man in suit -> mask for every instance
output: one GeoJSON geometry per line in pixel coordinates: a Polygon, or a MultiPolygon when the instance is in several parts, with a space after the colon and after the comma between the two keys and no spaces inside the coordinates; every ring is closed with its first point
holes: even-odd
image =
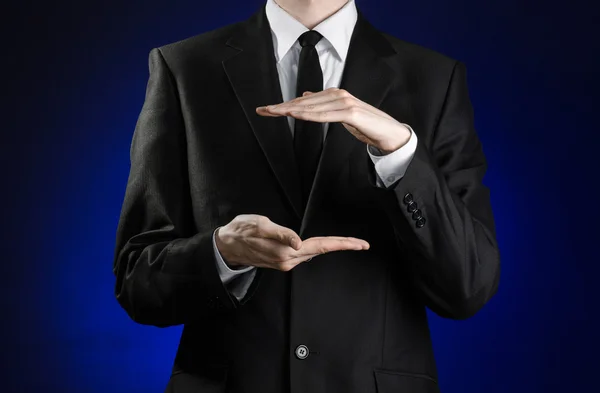
{"type": "Polygon", "coordinates": [[[131,167],[117,233],[114,266],[117,300],[137,323],[163,327],[184,324],[167,392],[354,393],[439,392],[425,307],[446,318],[463,319],[474,315],[497,292],[500,263],[488,190],[482,183],[487,164],[474,127],[464,64],[433,51],[395,38],[374,28],[351,0],[269,0],[249,19],[151,50],[149,58],[150,73],[145,101],[134,132],[131,148],[131,167]]]}

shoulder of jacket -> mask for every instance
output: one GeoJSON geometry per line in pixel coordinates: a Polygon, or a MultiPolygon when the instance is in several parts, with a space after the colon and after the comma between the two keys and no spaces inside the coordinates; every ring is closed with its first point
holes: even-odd
{"type": "Polygon", "coordinates": [[[220,48],[225,48],[225,44],[235,30],[240,27],[243,21],[239,21],[183,39],[157,47],[168,63],[181,61],[199,56],[206,57],[213,53],[220,48]]]}

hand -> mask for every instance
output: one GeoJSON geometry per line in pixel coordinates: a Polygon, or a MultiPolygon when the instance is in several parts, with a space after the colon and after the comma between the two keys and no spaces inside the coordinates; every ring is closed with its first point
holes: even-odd
{"type": "Polygon", "coordinates": [[[384,112],[358,99],[345,90],[336,88],[330,88],[316,93],[305,92],[302,96],[277,105],[262,106],[255,109],[258,115],[265,116],[291,116],[297,119],[318,122],[341,122],[344,127],[361,142],[377,147],[385,154],[391,153],[406,144],[410,137],[410,130],[405,126],[384,112]]]}
{"type": "Polygon", "coordinates": [[[363,240],[351,237],[314,237],[302,241],[298,235],[292,230],[274,223],[265,216],[250,214],[237,216],[228,224],[218,229],[215,239],[217,247],[223,258],[231,266],[242,265],[271,268],[287,272],[300,263],[307,261],[318,255],[333,251],[350,250],[366,250],[370,247],[369,243],[363,240]]]}

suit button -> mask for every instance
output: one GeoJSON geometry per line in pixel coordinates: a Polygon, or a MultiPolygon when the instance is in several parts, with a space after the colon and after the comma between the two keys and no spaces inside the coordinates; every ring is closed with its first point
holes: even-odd
{"type": "Polygon", "coordinates": [[[295,353],[295,354],[297,358],[302,360],[306,358],[309,354],[309,352],[308,348],[304,345],[300,345],[296,348],[295,353]]]}
{"type": "Polygon", "coordinates": [[[416,211],[418,207],[417,203],[413,201],[412,201],[408,203],[407,209],[409,213],[412,213],[416,211]]]}
{"type": "Polygon", "coordinates": [[[424,217],[419,218],[416,222],[416,227],[418,228],[422,228],[425,224],[426,221],[424,217]]]}
{"type": "Polygon", "coordinates": [[[413,212],[412,217],[415,220],[417,220],[422,217],[422,211],[419,209],[418,209],[413,212]]]}
{"type": "Polygon", "coordinates": [[[403,198],[403,202],[406,204],[408,204],[413,201],[413,195],[411,193],[407,193],[403,198]]]}

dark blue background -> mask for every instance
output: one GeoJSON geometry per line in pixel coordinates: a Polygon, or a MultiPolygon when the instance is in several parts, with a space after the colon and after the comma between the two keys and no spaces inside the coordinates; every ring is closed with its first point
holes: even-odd
{"type": "MultiPolygon", "coordinates": [[[[134,126],[143,101],[148,74],[147,61],[149,49],[249,17],[264,2],[256,0],[205,1],[98,1],[28,2],[6,12],[7,23],[2,23],[3,121],[8,120],[8,128],[4,127],[2,147],[4,231],[1,290],[3,375],[0,392],[161,392],[168,379],[181,328],[160,329],[133,324],[115,302],[112,269],[115,232],[129,169],[129,149],[134,126]]],[[[597,381],[600,324],[594,318],[599,311],[595,287],[599,271],[597,250],[600,194],[598,190],[598,121],[593,110],[598,102],[598,14],[583,1],[438,1],[356,0],[368,19],[382,30],[449,55],[466,63],[478,130],[490,166],[485,182],[491,189],[502,259],[502,274],[499,293],[475,318],[465,321],[442,320],[432,314],[431,323],[442,391],[446,393],[515,392],[597,392],[597,381]]]]}

